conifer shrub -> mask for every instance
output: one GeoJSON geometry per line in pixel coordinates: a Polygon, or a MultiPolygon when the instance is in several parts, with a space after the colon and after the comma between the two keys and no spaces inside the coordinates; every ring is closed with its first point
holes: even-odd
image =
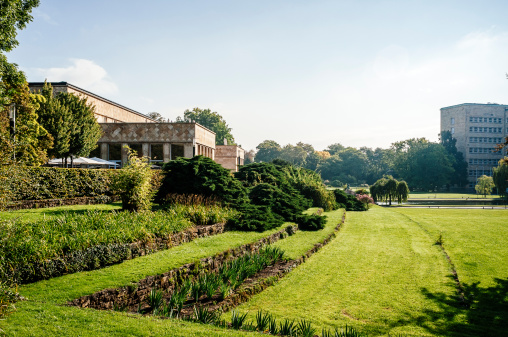
{"type": "Polygon", "coordinates": [[[333,191],[336,201],[338,204],[340,208],[345,208],[347,212],[348,211],[364,211],[368,210],[368,206],[360,201],[355,196],[351,195],[350,195],[339,189],[337,189],[333,191]]]}
{"type": "Polygon", "coordinates": [[[316,231],[324,228],[326,223],[326,216],[322,216],[314,214],[315,215],[296,215],[294,219],[294,223],[295,221],[298,225],[299,230],[307,231],[316,231]]]}

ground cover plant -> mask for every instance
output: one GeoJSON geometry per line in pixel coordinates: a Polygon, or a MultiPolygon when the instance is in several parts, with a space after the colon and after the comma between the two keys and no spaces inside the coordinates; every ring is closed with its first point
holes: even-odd
{"type": "Polygon", "coordinates": [[[167,210],[163,211],[134,213],[130,212],[110,212],[88,211],[82,214],[66,213],[55,218],[34,222],[18,222],[14,220],[0,222],[0,280],[16,283],[30,282],[69,272],[96,269],[128,258],[129,251],[124,244],[140,241],[149,242],[183,230],[195,225],[205,225],[226,221],[236,213],[232,210],[218,206],[195,206],[191,207],[175,205],[167,210]],[[70,260],[74,261],[71,265],[64,262],[70,260]]]}

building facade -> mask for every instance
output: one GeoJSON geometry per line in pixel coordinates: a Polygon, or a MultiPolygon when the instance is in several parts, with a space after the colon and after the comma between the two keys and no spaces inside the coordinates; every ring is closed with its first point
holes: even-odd
{"type": "MultiPolygon", "coordinates": [[[[236,172],[239,165],[243,165],[244,155],[244,150],[237,146],[225,146],[220,151],[216,152],[215,133],[200,124],[194,123],[160,123],[143,114],[97,95],[66,82],[50,82],[55,95],[62,92],[70,93],[87,98],[87,102],[95,105],[95,116],[102,128],[103,134],[98,143],[98,147],[91,153],[89,157],[97,157],[122,165],[127,162],[127,153],[125,145],[136,151],[139,155],[149,157],[152,164],[158,165],[180,157],[190,158],[196,155],[202,155],[213,159],[224,167],[236,172]]],[[[40,92],[45,82],[30,82],[29,87],[32,92],[40,92]]]]}
{"type": "Polygon", "coordinates": [[[506,154],[506,150],[503,152],[496,152],[496,145],[504,142],[504,138],[508,135],[508,105],[494,104],[483,104],[466,103],[457,105],[441,108],[441,131],[450,131],[453,137],[457,140],[456,144],[457,150],[463,153],[465,159],[468,164],[469,187],[474,187],[479,177],[483,175],[492,176],[492,168],[497,166],[499,161],[506,154]]]}

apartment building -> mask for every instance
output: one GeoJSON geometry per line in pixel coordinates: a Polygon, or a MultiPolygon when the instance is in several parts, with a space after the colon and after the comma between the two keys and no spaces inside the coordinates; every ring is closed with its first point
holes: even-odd
{"type": "Polygon", "coordinates": [[[490,104],[465,103],[457,105],[441,108],[441,131],[449,130],[457,141],[456,145],[458,151],[462,152],[468,165],[469,187],[474,187],[478,178],[483,175],[492,176],[492,168],[497,166],[500,159],[506,154],[506,150],[499,152],[496,151],[496,145],[504,142],[504,138],[508,135],[508,105],[496,104],[490,104]]]}

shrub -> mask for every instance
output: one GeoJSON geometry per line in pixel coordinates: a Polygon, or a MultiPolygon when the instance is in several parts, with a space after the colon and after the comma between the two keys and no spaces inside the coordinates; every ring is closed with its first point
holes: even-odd
{"type": "Polygon", "coordinates": [[[192,158],[179,158],[164,164],[163,169],[165,174],[160,188],[157,194],[156,200],[160,203],[166,203],[170,201],[165,198],[171,194],[189,194],[200,195],[206,198],[216,198],[225,203],[231,205],[240,205],[247,202],[247,194],[245,189],[239,181],[234,178],[231,172],[209,158],[202,156],[196,156],[192,158]]]}
{"type": "Polygon", "coordinates": [[[365,194],[357,194],[356,197],[359,201],[363,203],[367,208],[370,208],[371,205],[374,204],[374,201],[369,195],[365,194]]]}
{"type": "Polygon", "coordinates": [[[151,207],[151,203],[155,192],[152,188],[152,171],[147,157],[143,157],[141,158],[137,156],[137,152],[128,148],[128,162],[114,177],[112,185],[114,191],[120,195],[122,202],[122,209],[132,211],[149,210],[151,207]]]}
{"type": "Polygon", "coordinates": [[[336,201],[340,206],[341,207],[346,209],[346,211],[365,211],[369,208],[354,196],[350,195],[339,189],[337,189],[333,191],[334,195],[335,195],[336,201]]]}
{"type": "Polygon", "coordinates": [[[326,223],[326,216],[314,215],[296,215],[295,218],[294,223],[295,221],[298,225],[299,230],[309,231],[316,231],[324,228],[326,223]]]}

